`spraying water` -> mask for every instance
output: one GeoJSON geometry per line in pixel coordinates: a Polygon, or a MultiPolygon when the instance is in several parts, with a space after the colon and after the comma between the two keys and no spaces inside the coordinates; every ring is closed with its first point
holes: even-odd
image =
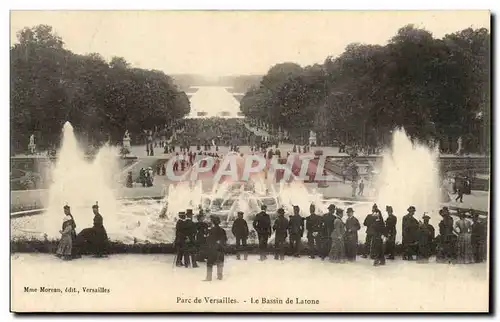
{"type": "Polygon", "coordinates": [[[117,204],[116,197],[112,188],[114,170],[119,168],[117,164],[117,152],[114,148],[107,146],[101,148],[93,162],[87,161],[83,151],[79,146],[71,124],[66,122],[63,128],[61,148],[52,174],[53,182],[49,189],[48,211],[44,218],[44,230],[49,239],[60,237],[59,231],[62,224],[64,206],[69,205],[79,229],[91,227],[93,223],[92,205],[98,202],[105,226],[112,232],[116,223],[117,204]]]}
{"type": "MultiPolygon", "coordinates": [[[[407,208],[411,205],[416,207],[415,219],[421,220],[425,211],[431,218],[431,224],[436,228],[441,218],[438,213],[441,201],[441,185],[439,171],[439,154],[438,150],[419,143],[412,143],[402,128],[393,132],[391,149],[384,152],[379,176],[376,183],[377,191],[376,199],[380,209],[385,213],[385,205],[392,205],[395,215],[400,218],[407,214],[407,208]]],[[[398,235],[401,235],[401,218],[398,221],[398,235]]]]}

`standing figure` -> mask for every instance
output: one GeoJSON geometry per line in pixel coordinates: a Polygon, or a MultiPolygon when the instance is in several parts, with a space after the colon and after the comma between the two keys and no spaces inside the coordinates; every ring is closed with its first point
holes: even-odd
{"type": "Polygon", "coordinates": [[[72,216],[66,215],[63,219],[62,230],[60,230],[61,236],[56,253],[57,256],[62,258],[65,260],[72,260],[72,248],[73,242],[72,237],[73,231],[72,220],[72,216]]]}
{"type": "Polygon", "coordinates": [[[373,236],[372,234],[371,256],[374,260],[374,266],[385,265],[384,242],[385,237],[386,239],[386,229],[384,221],[381,212],[376,212],[374,216],[374,220],[372,226],[373,236]]]}
{"type": "Polygon", "coordinates": [[[471,240],[471,223],[465,219],[465,213],[459,211],[459,220],[455,221],[454,230],[458,236],[457,243],[457,255],[456,262],[459,264],[467,264],[474,263],[474,259],[473,254],[471,240]]]}
{"type": "Polygon", "coordinates": [[[332,239],[331,235],[333,231],[334,227],[334,223],[336,219],[335,213],[336,207],[331,203],[328,207],[328,214],[323,215],[322,219],[321,242],[321,249],[320,256],[323,261],[329,254],[332,244],[332,239]]]}
{"type": "Polygon", "coordinates": [[[416,253],[417,237],[418,239],[419,222],[413,217],[416,210],[414,206],[410,206],[407,210],[408,214],[403,217],[402,222],[402,230],[403,228],[402,236],[402,241],[404,252],[403,256],[403,260],[413,260],[413,257],[416,253]]]}
{"type": "Polygon", "coordinates": [[[348,261],[355,261],[357,256],[358,236],[358,232],[361,228],[358,219],[354,215],[354,210],[350,206],[347,210],[347,217],[345,225],[346,225],[345,242],[345,249],[346,257],[348,261]]]}
{"type": "Polygon", "coordinates": [[[205,221],[205,215],[201,209],[197,216],[196,229],[196,262],[205,262],[206,254],[206,247],[208,232],[208,225],[205,221]]]}
{"type": "Polygon", "coordinates": [[[351,184],[352,192],[352,197],[356,197],[357,183],[354,177],[353,176],[351,184]]]}
{"type": "Polygon", "coordinates": [[[65,205],[63,209],[65,215],[70,217],[71,218],[70,223],[72,227],[71,237],[72,241],[72,258],[81,258],[81,257],[78,240],[77,239],[76,228],[76,224],[73,215],[71,214],[71,210],[69,206],[65,205]]]}
{"type": "Polygon", "coordinates": [[[486,253],[484,251],[486,243],[486,239],[487,235],[486,225],[479,221],[479,217],[477,213],[473,215],[473,221],[471,229],[471,242],[473,250],[474,257],[474,261],[477,263],[483,262],[485,258],[486,253]]]}
{"type": "Polygon", "coordinates": [[[290,237],[290,246],[292,253],[294,257],[299,257],[300,246],[301,244],[301,239],[304,233],[304,218],[300,216],[300,210],[299,206],[293,206],[293,210],[294,214],[289,218],[289,224],[288,229],[290,237]]]}
{"type": "Polygon", "coordinates": [[[442,263],[451,263],[454,258],[456,253],[454,248],[456,236],[455,237],[453,229],[454,225],[454,221],[449,212],[448,207],[443,207],[438,213],[443,217],[439,224],[439,237],[437,255],[437,262],[442,263]]]}
{"type": "Polygon", "coordinates": [[[370,253],[371,253],[370,249],[372,242],[371,242],[373,235],[373,228],[372,226],[375,220],[375,215],[377,214],[378,208],[376,204],[375,203],[372,207],[372,213],[368,214],[365,218],[364,223],[363,223],[366,228],[365,247],[364,246],[363,258],[367,258],[370,253]]]}
{"type": "Polygon", "coordinates": [[[435,230],[433,226],[429,222],[430,218],[428,215],[424,215],[422,219],[423,219],[424,223],[420,224],[418,235],[418,245],[417,260],[422,263],[428,263],[432,250],[432,244],[435,237],[435,230]]]}
{"type": "Polygon", "coordinates": [[[195,254],[196,252],[196,235],[197,231],[196,229],[196,225],[193,221],[193,209],[187,209],[186,214],[186,221],[185,221],[187,236],[187,241],[185,257],[185,267],[189,267],[190,263],[194,269],[198,267],[195,254]]]}
{"type": "Polygon", "coordinates": [[[188,234],[187,233],[186,214],[185,212],[178,212],[179,218],[176,223],[175,232],[175,240],[174,244],[177,251],[176,260],[176,267],[183,267],[183,260],[185,256],[186,251],[188,234]]]}
{"type": "Polygon", "coordinates": [[[253,222],[253,227],[257,233],[259,242],[260,260],[262,261],[267,259],[267,255],[266,255],[268,240],[271,234],[271,221],[269,216],[266,212],[267,206],[262,204],[261,211],[256,216],[253,222]]]}
{"type": "Polygon", "coordinates": [[[315,214],[315,205],[311,203],[310,208],[310,215],[306,219],[306,224],[308,244],[311,259],[314,259],[318,249],[320,237],[319,234],[321,231],[321,218],[315,214]]]}
{"type": "Polygon", "coordinates": [[[455,200],[457,202],[463,203],[463,200],[464,188],[463,184],[461,185],[457,188],[457,196],[455,200]]]}
{"type": "Polygon", "coordinates": [[[133,180],[132,173],[133,172],[129,171],[127,176],[126,187],[128,188],[132,188],[133,186],[133,180]]]}
{"type": "Polygon", "coordinates": [[[94,212],[93,226],[93,230],[94,234],[93,243],[94,257],[102,257],[106,255],[108,243],[108,236],[103,224],[103,218],[99,211],[99,207],[96,201],[96,204],[92,206],[93,214],[94,212]]]}
{"type": "Polygon", "coordinates": [[[364,182],[362,178],[359,184],[359,190],[358,194],[359,196],[363,196],[364,188],[364,182]]]}
{"type": "Polygon", "coordinates": [[[278,216],[276,219],[272,228],[275,233],[275,253],[274,260],[284,260],[285,252],[285,244],[287,236],[287,229],[290,222],[284,216],[285,213],[283,208],[279,208],[277,212],[278,216]]]}
{"type": "Polygon", "coordinates": [[[345,261],[345,246],[344,242],[345,234],[346,230],[344,222],[342,220],[343,214],[340,208],[337,208],[337,214],[334,222],[334,226],[333,230],[331,234],[332,242],[332,246],[329,255],[330,261],[337,263],[341,263],[345,261]]]}
{"type": "Polygon", "coordinates": [[[141,168],[139,173],[140,181],[143,187],[147,186],[146,185],[146,172],[144,168],[141,168]]]}
{"type": "Polygon", "coordinates": [[[236,256],[237,260],[240,260],[240,252],[243,252],[244,260],[248,260],[247,246],[247,242],[249,234],[249,230],[248,225],[246,221],[243,217],[244,213],[242,211],[238,211],[237,215],[237,219],[233,223],[232,228],[232,232],[236,239],[236,252],[237,252],[236,256]]]}
{"type": "Polygon", "coordinates": [[[217,269],[217,279],[222,281],[223,277],[224,259],[225,261],[224,249],[227,243],[227,236],[225,230],[219,226],[220,224],[220,217],[213,215],[210,218],[212,227],[209,229],[209,233],[207,239],[208,246],[207,267],[207,272],[205,281],[211,281],[212,279],[213,266],[216,265],[217,269]]]}
{"type": "Polygon", "coordinates": [[[386,227],[387,234],[386,247],[386,251],[387,259],[393,260],[395,259],[394,254],[395,256],[395,241],[397,232],[396,227],[397,221],[397,217],[393,214],[393,210],[392,206],[387,205],[386,209],[388,216],[385,223],[386,227]]]}

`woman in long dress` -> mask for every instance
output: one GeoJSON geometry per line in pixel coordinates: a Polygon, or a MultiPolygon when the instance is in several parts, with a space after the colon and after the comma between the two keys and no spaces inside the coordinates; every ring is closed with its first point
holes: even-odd
{"type": "Polygon", "coordinates": [[[454,231],[458,236],[457,243],[457,254],[456,263],[461,264],[467,264],[474,263],[473,251],[471,241],[471,223],[465,219],[465,213],[459,213],[459,220],[455,222],[454,231]]]}
{"type": "Polygon", "coordinates": [[[346,231],[345,224],[342,220],[343,214],[342,212],[337,212],[337,215],[334,221],[333,232],[332,230],[331,236],[332,240],[332,244],[329,255],[330,261],[336,263],[344,263],[346,258],[345,253],[345,246],[344,239],[346,231]]]}
{"type": "Polygon", "coordinates": [[[68,215],[64,217],[63,222],[61,233],[61,237],[56,253],[58,257],[61,257],[66,260],[72,260],[72,252],[73,240],[72,236],[73,232],[73,227],[72,218],[68,215]]]}

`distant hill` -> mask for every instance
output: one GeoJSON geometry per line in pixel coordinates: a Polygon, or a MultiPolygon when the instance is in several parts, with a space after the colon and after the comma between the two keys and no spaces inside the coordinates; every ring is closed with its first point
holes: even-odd
{"type": "Polygon", "coordinates": [[[233,87],[228,91],[235,93],[240,93],[244,94],[251,86],[258,86],[263,76],[261,75],[240,75],[224,76],[214,80],[210,80],[201,75],[189,74],[176,74],[170,75],[173,79],[175,84],[179,87],[180,90],[190,93],[196,92],[189,87],[202,86],[218,86],[233,87]]]}

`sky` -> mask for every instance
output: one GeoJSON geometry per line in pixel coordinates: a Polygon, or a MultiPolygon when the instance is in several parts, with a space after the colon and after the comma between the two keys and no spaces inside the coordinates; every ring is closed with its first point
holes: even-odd
{"type": "Polygon", "coordinates": [[[323,62],[326,56],[339,56],[349,43],[384,44],[404,25],[412,24],[430,31],[437,38],[469,27],[490,29],[490,15],[488,11],[259,11],[48,11],[11,11],[11,44],[17,42],[15,33],[23,28],[43,24],[51,25],[64,42],[67,49],[79,54],[98,52],[107,60],[114,56],[124,57],[133,67],[162,70],[168,74],[198,74],[210,77],[244,74],[265,74],[270,67],[281,62],[294,62],[304,66],[323,62]]]}

